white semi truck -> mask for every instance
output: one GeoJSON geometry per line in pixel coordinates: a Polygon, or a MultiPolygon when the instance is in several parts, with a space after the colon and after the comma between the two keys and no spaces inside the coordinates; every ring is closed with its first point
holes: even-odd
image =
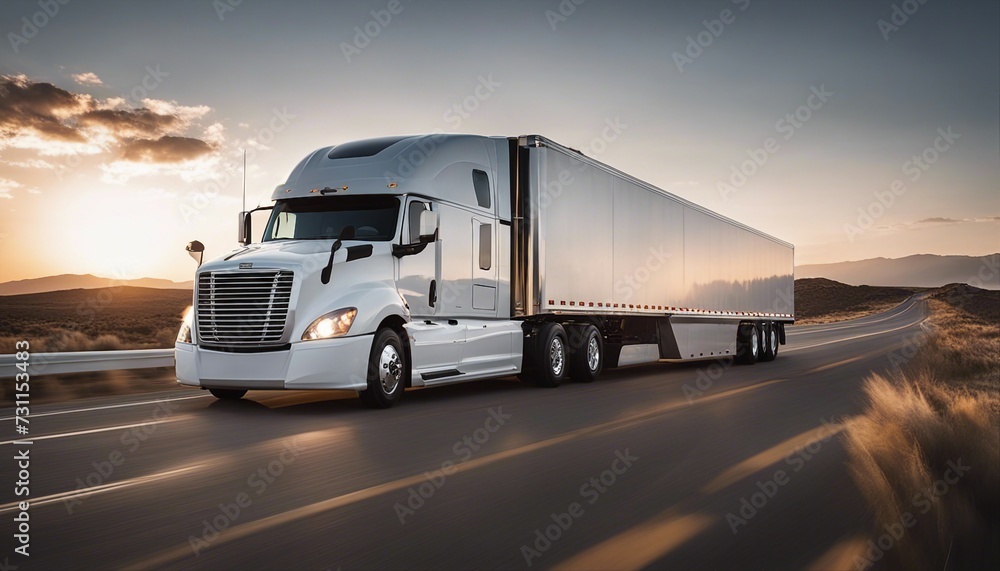
{"type": "MultiPolygon", "coordinates": [[[[210,390],[219,399],[239,399],[250,389],[337,389],[358,391],[364,404],[382,409],[398,402],[406,387],[430,386],[512,375],[544,387],[556,387],[565,380],[592,382],[604,368],[665,360],[733,359],[744,364],[773,360],[785,338],[785,324],[793,322],[793,245],[714,213],[541,136],[501,137],[438,134],[364,140],[320,149],[308,155],[274,191],[270,217],[258,243],[251,241],[250,213],[240,213],[240,248],[198,266],[192,304],[176,342],[176,372],[179,383],[210,390]]],[[[187,249],[200,259],[204,247],[193,241],[187,249]]]]}

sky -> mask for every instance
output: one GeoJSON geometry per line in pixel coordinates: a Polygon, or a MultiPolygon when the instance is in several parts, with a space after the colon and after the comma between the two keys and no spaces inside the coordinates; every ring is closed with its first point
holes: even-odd
{"type": "Polygon", "coordinates": [[[242,204],[242,149],[248,149],[247,202],[263,205],[300,159],[319,147],[386,135],[449,132],[501,135],[542,134],[696,203],[795,244],[797,264],[810,264],[924,253],[982,255],[1000,251],[1000,3],[933,0],[813,1],[771,2],[760,0],[614,2],[594,0],[383,0],[344,2],[241,0],[170,1],[4,0],[0,10],[0,282],[75,272],[118,278],[154,277],[190,280],[195,267],[183,248],[190,239],[204,242],[211,257],[236,247],[236,215],[242,204]]]}

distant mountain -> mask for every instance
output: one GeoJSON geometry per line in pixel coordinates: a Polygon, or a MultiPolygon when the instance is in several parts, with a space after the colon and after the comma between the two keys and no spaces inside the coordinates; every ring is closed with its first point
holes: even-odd
{"type": "Polygon", "coordinates": [[[0,295],[17,295],[76,289],[91,289],[122,286],[130,286],[160,289],[192,289],[193,281],[181,282],[175,282],[163,279],[151,278],[144,278],[129,280],[119,280],[108,278],[103,278],[88,274],[81,275],[71,274],[53,276],[0,283],[0,295]]]}
{"type": "Polygon", "coordinates": [[[881,258],[826,264],[803,265],[795,267],[795,278],[822,277],[852,285],[928,287],[938,287],[953,283],[965,283],[986,289],[1000,289],[1000,253],[982,257],[922,254],[893,259],[881,258]]]}

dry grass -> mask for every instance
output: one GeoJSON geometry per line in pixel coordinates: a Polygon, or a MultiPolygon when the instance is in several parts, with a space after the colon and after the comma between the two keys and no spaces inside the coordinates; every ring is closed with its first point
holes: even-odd
{"type": "Polygon", "coordinates": [[[12,353],[16,341],[29,340],[32,352],[55,352],[165,348],[172,347],[185,309],[191,304],[191,292],[187,290],[169,290],[123,286],[110,288],[69,290],[36,294],[0,296],[0,353],[12,353]]]}
{"type": "Polygon", "coordinates": [[[868,403],[865,413],[851,422],[846,433],[852,474],[873,509],[877,524],[876,539],[902,520],[908,511],[916,521],[885,555],[890,568],[921,569],[942,569],[947,559],[949,568],[993,568],[1000,563],[1000,428],[1000,317],[1000,293],[952,286],[930,297],[932,333],[920,342],[914,358],[890,376],[874,375],[866,381],[864,390],[868,403]],[[953,464],[963,464],[971,468],[940,495],[941,483],[953,464]]]}

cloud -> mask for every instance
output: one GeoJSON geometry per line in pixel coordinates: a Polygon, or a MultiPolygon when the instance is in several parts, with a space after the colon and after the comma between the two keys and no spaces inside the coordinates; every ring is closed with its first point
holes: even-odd
{"type": "Polygon", "coordinates": [[[152,163],[176,163],[196,159],[212,153],[213,149],[208,143],[199,139],[173,136],[163,136],[157,139],[137,139],[129,141],[122,146],[121,157],[125,161],[152,163]]]}
{"type": "Polygon", "coordinates": [[[79,124],[87,127],[102,128],[119,138],[141,136],[154,136],[164,133],[171,132],[175,129],[180,120],[177,116],[156,113],[146,108],[140,109],[98,109],[81,114],[78,118],[79,124]]]}
{"type": "Polygon", "coordinates": [[[879,226],[878,228],[886,230],[898,231],[917,230],[928,226],[961,225],[1000,222],[1000,216],[984,216],[986,217],[967,218],[959,219],[947,217],[930,217],[913,222],[896,224],[887,226],[879,226]]]}
{"type": "Polygon", "coordinates": [[[92,100],[89,96],[74,94],[48,83],[35,83],[22,76],[5,76],[0,79],[0,146],[18,146],[16,141],[25,136],[32,136],[45,140],[61,143],[83,143],[87,139],[72,122],[72,118],[92,106],[92,100]]]}
{"type": "Polygon", "coordinates": [[[15,167],[34,169],[44,169],[49,170],[57,168],[57,165],[45,160],[39,159],[29,159],[24,161],[2,161],[4,164],[15,167]]]}
{"type": "MultiPolygon", "coordinates": [[[[141,101],[141,107],[131,107],[122,96],[100,100],[84,93],[75,93],[48,83],[32,81],[24,75],[0,76],[0,151],[9,148],[32,150],[43,156],[94,155],[104,159],[100,166],[105,172],[104,180],[123,182],[134,176],[149,174],[180,174],[187,180],[210,176],[204,169],[219,160],[218,155],[226,142],[225,130],[219,122],[205,127],[199,123],[213,110],[207,106],[186,106],[177,102],[146,98],[141,101]],[[186,173],[173,167],[193,161],[200,167],[186,173]],[[166,168],[155,168],[162,163],[166,168]]],[[[30,168],[54,168],[53,164],[39,158],[8,164],[30,168]]],[[[97,85],[100,80],[94,73],[73,76],[81,84],[97,85]]]]}
{"type": "Polygon", "coordinates": [[[84,73],[74,74],[71,76],[79,85],[87,85],[104,86],[103,82],[94,72],[86,72],[84,73]]]}
{"type": "Polygon", "coordinates": [[[9,179],[0,177],[0,198],[5,199],[12,199],[13,197],[11,190],[23,188],[22,184],[16,181],[9,179]]]}
{"type": "Polygon", "coordinates": [[[941,217],[933,217],[929,218],[923,219],[914,223],[914,225],[929,224],[947,224],[960,223],[965,222],[965,220],[961,220],[949,218],[941,217]]]}

